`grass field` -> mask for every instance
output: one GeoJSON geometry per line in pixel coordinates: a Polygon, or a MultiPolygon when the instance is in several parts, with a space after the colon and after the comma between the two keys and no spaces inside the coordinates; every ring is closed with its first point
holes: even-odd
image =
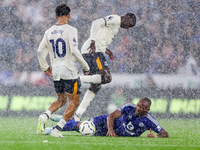
{"type": "MultiPolygon", "coordinates": [[[[120,150],[156,150],[200,150],[200,135],[199,131],[200,127],[199,119],[193,120],[158,120],[161,126],[169,132],[170,138],[146,138],[147,132],[146,132],[138,138],[134,137],[114,137],[116,138],[108,137],[101,137],[87,136],[83,136],[78,133],[74,132],[63,132],[63,134],[66,137],[62,139],[58,138],[54,138],[46,135],[36,135],[37,122],[37,118],[0,118],[0,149],[5,150],[11,149],[13,150],[17,149],[22,150],[42,150],[46,149],[53,150],[65,149],[70,150],[84,150],[82,149],[91,150],[111,150],[111,149],[115,150],[119,149],[120,150]]],[[[47,124],[47,126],[52,126],[53,124],[50,120],[47,124]]]]}

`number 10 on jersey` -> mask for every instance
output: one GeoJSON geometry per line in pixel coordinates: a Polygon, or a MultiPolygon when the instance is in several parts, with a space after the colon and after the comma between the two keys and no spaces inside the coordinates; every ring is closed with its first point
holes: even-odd
{"type": "Polygon", "coordinates": [[[66,45],[65,41],[61,38],[58,38],[55,42],[54,39],[51,39],[50,42],[52,45],[53,50],[54,54],[54,58],[56,58],[56,55],[61,58],[65,56],[66,54],[66,45]],[[59,47],[59,41],[62,45],[61,49],[62,48],[62,49],[61,52],[62,50],[62,54],[60,54],[59,47]]]}

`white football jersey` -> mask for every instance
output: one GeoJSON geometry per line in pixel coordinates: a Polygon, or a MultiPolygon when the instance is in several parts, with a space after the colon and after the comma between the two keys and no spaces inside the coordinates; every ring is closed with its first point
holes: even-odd
{"type": "Polygon", "coordinates": [[[38,55],[39,63],[41,67],[42,70],[45,71],[47,70],[49,66],[46,60],[46,57],[48,53],[50,54],[50,58],[52,69],[52,71],[53,77],[55,81],[59,81],[61,79],[75,79],[79,77],[78,71],[77,67],[75,63],[75,59],[80,63],[86,71],[89,71],[89,67],[85,60],[83,58],[79,50],[78,51],[77,29],[67,24],[63,24],[65,25],[54,25],[49,29],[45,32],[44,36],[39,46],[38,51],[38,55]]]}
{"type": "Polygon", "coordinates": [[[103,18],[98,19],[93,21],[90,33],[90,37],[83,45],[81,49],[81,52],[82,54],[87,53],[89,52],[88,47],[90,46],[91,40],[95,40],[96,50],[96,52],[100,52],[105,53],[106,49],[114,39],[115,35],[117,34],[121,24],[121,17],[117,15],[110,15],[103,18]]]}

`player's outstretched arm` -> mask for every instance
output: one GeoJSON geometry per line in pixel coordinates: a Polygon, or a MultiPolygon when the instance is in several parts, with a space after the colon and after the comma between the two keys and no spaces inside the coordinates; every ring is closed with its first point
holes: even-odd
{"type": "Polygon", "coordinates": [[[107,123],[108,131],[106,135],[106,136],[113,137],[117,137],[118,135],[117,136],[113,129],[113,124],[115,119],[120,117],[121,116],[123,115],[121,113],[118,109],[116,110],[112,113],[108,115],[107,119],[107,123]]]}
{"type": "Polygon", "coordinates": [[[105,54],[106,53],[112,61],[113,59],[114,61],[114,56],[112,52],[108,49],[106,48],[105,54]]]}

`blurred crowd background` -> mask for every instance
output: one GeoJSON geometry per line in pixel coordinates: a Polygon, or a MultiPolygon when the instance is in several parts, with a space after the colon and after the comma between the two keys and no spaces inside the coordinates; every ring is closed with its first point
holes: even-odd
{"type": "MultiPolygon", "coordinates": [[[[200,0],[112,0],[27,0],[1,0],[0,3],[0,75],[0,84],[10,85],[15,84],[19,85],[24,84],[31,84],[38,85],[42,84],[49,85],[50,80],[43,80],[41,77],[45,76],[39,66],[37,55],[37,49],[45,31],[58,21],[55,18],[55,7],[59,4],[64,3],[68,4],[71,9],[71,17],[68,23],[78,29],[79,50],[84,42],[89,36],[92,21],[99,18],[112,14],[124,15],[130,12],[135,14],[137,18],[136,26],[128,30],[124,29],[120,29],[118,34],[108,48],[114,53],[115,58],[113,62],[107,58],[112,73],[121,73],[146,74],[149,76],[157,74],[199,76],[200,57],[200,0]],[[41,80],[34,80],[37,78],[41,78],[41,80]]],[[[83,69],[79,66],[81,71],[83,69]]]]}

